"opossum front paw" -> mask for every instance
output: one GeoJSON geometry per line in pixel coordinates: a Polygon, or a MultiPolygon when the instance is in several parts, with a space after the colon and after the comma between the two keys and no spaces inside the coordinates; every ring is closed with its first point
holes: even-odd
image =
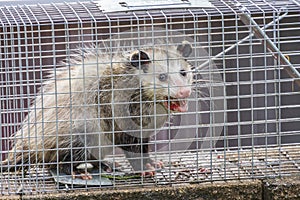
{"type": "Polygon", "coordinates": [[[150,177],[154,176],[156,172],[155,170],[156,170],[154,166],[149,163],[148,162],[145,166],[146,170],[141,173],[141,176],[146,177],[150,177]]]}
{"type": "Polygon", "coordinates": [[[146,163],[144,167],[145,171],[144,171],[140,174],[145,177],[149,177],[149,176],[151,177],[155,175],[156,174],[156,170],[158,169],[162,169],[164,166],[162,161],[160,161],[156,162],[151,160],[151,163],[146,163]]]}
{"type": "Polygon", "coordinates": [[[152,165],[154,165],[156,169],[160,169],[164,168],[164,165],[162,161],[159,161],[155,162],[157,161],[152,161],[152,165]]]}

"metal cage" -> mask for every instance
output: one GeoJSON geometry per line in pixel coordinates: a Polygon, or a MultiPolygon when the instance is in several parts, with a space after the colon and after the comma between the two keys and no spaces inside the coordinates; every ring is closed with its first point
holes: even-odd
{"type": "MultiPolygon", "coordinates": [[[[90,48],[102,49],[108,55],[133,49],[154,48],[161,46],[179,45],[181,41],[188,41],[194,49],[186,61],[193,66],[193,94],[188,98],[189,110],[184,113],[167,113],[168,121],[162,128],[153,130],[156,134],[150,138],[151,159],[163,162],[163,168],[157,170],[154,176],[144,177],[136,174],[117,145],[112,144],[113,150],[111,155],[106,156],[105,161],[112,165],[112,173],[98,171],[92,180],[84,180],[60,174],[58,167],[51,171],[47,168],[48,162],[34,162],[24,163],[20,170],[4,171],[4,165],[0,165],[1,175],[1,194],[31,194],[73,189],[108,187],[140,187],[140,185],[171,185],[184,182],[189,183],[236,179],[246,179],[288,176],[299,173],[300,114],[300,79],[299,75],[300,63],[300,20],[299,16],[300,4],[297,0],[274,1],[270,0],[194,1],[162,1],[136,2],[127,0],[123,2],[113,1],[108,4],[103,1],[70,2],[26,5],[1,5],[0,10],[0,77],[1,106],[0,110],[1,160],[5,160],[9,153],[16,151],[12,148],[16,140],[28,141],[30,136],[24,135],[18,138],[14,135],[26,124],[32,123],[25,120],[28,113],[47,112],[48,108],[35,106],[35,99],[43,95],[43,89],[49,80],[56,81],[60,79],[59,74],[64,69],[71,70],[70,60],[75,58],[81,62],[90,48]]],[[[36,132],[31,142],[48,139],[44,132],[36,132]]],[[[40,119],[29,126],[46,125],[48,121],[40,119]]],[[[26,149],[34,154],[46,151],[43,149],[26,149]]],[[[103,64],[100,56],[95,65],[103,64]]],[[[57,89],[53,96],[61,94],[57,89]]],[[[51,163],[54,167],[60,162],[51,163]]],[[[82,64],[86,70],[89,65],[82,64]]],[[[13,169],[15,164],[8,163],[13,169]]],[[[54,122],[53,129],[58,129],[54,122]]],[[[53,152],[58,151],[58,146],[53,152]]]]}

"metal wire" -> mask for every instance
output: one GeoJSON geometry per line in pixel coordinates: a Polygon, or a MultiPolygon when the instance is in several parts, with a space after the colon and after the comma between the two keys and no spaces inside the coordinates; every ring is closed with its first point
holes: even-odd
{"type": "Polygon", "coordinates": [[[299,5],[297,1],[241,0],[224,1],[211,0],[212,7],[193,7],[177,8],[134,9],[127,12],[102,12],[96,2],[70,2],[30,5],[0,6],[0,84],[1,100],[0,114],[1,184],[0,191],[1,195],[51,193],[60,190],[74,190],[107,187],[134,187],[224,180],[260,178],[299,175],[300,114],[299,91],[298,78],[300,62],[298,58],[300,37],[299,5]],[[161,105],[177,106],[171,102],[178,97],[172,95],[172,91],[179,91],[181,87],[192,87],[193,93],[187,97],[189,109],[184,112],[161,111],[161,105]],[[140,176],[145,170],[132,165],[137,156],[137,166],[146,164],[142,161],[149,156],[157,163],[163,163],[163,167],[156,170],[153,177],[140,176]],[[93,180],[83,180],[85,174],[65,173],[63,164],[70,164],[72,170],[81,164],[87,170],[89,162],[95,167],[90,172],[93,180]],[[146,65],[154,62],[153,72],[146,67],[132,72],[126,71],[120,75],[110,75],[116,66],[129,67],[146,65]],[[141,138],[150,132],[151,136],[139,141],[141,145],[117,141],[121,133],[141,138]],[[191,55],[174,55],[172,51],[178,48],[182,54],[186,47],[182,41],[192,45],[191,55]],[[182,85],[181,78],[192,70],[194,78],[193,83],[182,85]],[[143,117],[143,105],[154,105],[153,111],[143,117]],[[178,66],[193,65],[189,71],[175,70],[178,66]],[[153,126],[144,126],[145,119],[154,119],[153,126]],[[152,98],[146,100],[143,91],[152,91],[152,98]],[[165,77],[178,77],[173,81],[162,83],[165,77]],[[62,159],[61,152],[69,152],[69,159],[62,159]],[[297,76],[292,76],[285,70],[288,66],[297,76]],[[125,151],[137,145],[136,152],[125,151]],[[106,101],[104,94],[111,95],[110,101],[106,101]],[[139,59],[136,63],[131,61],[137,54],[139,59]],[[144,152],[145,145],[149,145],[150,152],[144,152]],[[141,58],[145,50],[149,58],[141,58]],[[51,137],[55,145],[48,147],[51,137]],[[133,113],[136,104],[141,109],[133,113]],[[61,144],[73,140],[67,147],[61,144]],[[248,12],[241,15],[241,7],[248,12]],[[79,152],[84,152],[82,158],[78,158],[79,152]],[[160,91],[165,91],[163,99],[160,91]],[[14,144],[22,144],[15,149],[14,144]],[[117,99],[122,96],[130,99],[117,99]],[[112,171],[105,171],[108,166],[112,171]],[[5,162],[8,157],[13,159],[5,162]],[[107,128],[108,121],[111,127],[107,128]],[[56,158],[49,161],[52,156],[56,158]]]}

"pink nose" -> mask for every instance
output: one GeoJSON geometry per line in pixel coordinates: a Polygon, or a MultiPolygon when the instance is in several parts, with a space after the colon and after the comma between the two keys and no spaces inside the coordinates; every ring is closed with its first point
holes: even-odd
{"type": "Polygon", "coordinates": [[[180,88],[180,89],[176,95],[176,98],[186,98],[190,96],[191,94],[191,89],[189,88],[180,88]]]}

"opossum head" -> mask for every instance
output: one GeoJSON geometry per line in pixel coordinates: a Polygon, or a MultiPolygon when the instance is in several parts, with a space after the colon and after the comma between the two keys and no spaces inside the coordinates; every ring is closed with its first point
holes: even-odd
{"type": "Polygon", "coordinates": [[[147,98],[163,105],[168,110],[178,112],[184,112],[188,110],[187,98],[191,95],[192,90],[191,88],[193,75],[192,74],[192,66],[186,61],[186,57],[188,57],[193,50],[189,42],[184,42],[178,46],[174,46],[161,48],[147,49],[140,50],[132,52],[130,59],[131,65],[135,67],[140,78],[143,89],[143,95],[147,95],[147,98]]]}

